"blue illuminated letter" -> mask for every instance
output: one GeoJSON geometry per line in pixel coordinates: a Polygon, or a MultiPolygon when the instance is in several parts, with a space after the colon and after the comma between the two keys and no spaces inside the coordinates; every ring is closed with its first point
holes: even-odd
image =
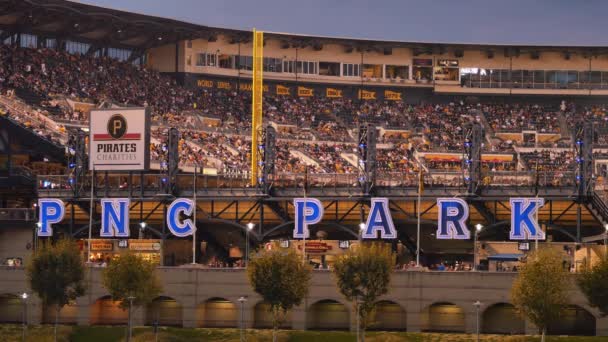
{"type": "Polygon", "coordinates": [[[437,239],[470,239],[470,232],[466,225],[469,214],[469,209],[465,200],[458,198],[437,198],[437,204],[439,208],[438,215],[438,228],[436,234],[437,239]]]}
{"type": "Polygon", "coordinates": [[[191,218],[180,221],[179,217],[181,213],[186,216],[191,216],[194,209],[194,203],[192,200],[185,198],[179,198],[174,201],[171,204],[168,208],[168,213],[166,218],[166,222],[169,229],[175,236],[182,237],[188,236],[194,234],[196,228],[191,218]]]}
{"type": "Polygon", "coordinates": [[[307,225],[319,223],[324,215],[324,208],[318,199],[310,198],[294,198],[295,215],[295,219],[293,237],[296,238],[309,238],[310,233],[307,225]]]}
{"type": "Polygon", "coordinates": [[[393,239],[397,238],[397,234],[394,225],[389,209],[389,203],[387,198],[371,198],[370,212],[367,219],[366,226],[362,234],[362,239],[375,239],[377,236],[377,232],[380,231],[380,235],[382,239],[393,239]]]}
{"type": "Polygon", "coordinates": [[[126,198],[118,198],[114,199],[101,199],[102,221],[100,236],[105,237],[129,237],[130,233],[129,224],[129,213],[130,199],[126,198]]]}
{"type": "Polygon", "coordinates": [[[39,199],[38,203],[39,211],[39,216],[40,220],[37,235],[40,236],[53,236],[52,224],[61,222],[64,216],[65,212],[64,202],[58,199],[39,199]]]}
{"type": "Polygon", "coordinates": [[[511,221],[510,240],[521,240],[532,239],[545,240],[545,233],[539,226],[535,216],[538,209],[544,205],[544,198],[510,198],[511,210],[511,221]]]}

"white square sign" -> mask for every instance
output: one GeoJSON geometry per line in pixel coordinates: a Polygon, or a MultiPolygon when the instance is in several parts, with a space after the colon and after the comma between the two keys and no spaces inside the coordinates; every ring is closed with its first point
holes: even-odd
{"type": "Polygon", "coordinates": [[[90,114],[89,161],[89,168],[100,171],[122,170],[135,171],[148,170],[150,162],[150,138],[149,133],[150,129],[149,108],[114,108],[103,110],[93,110],[90,114]]]}

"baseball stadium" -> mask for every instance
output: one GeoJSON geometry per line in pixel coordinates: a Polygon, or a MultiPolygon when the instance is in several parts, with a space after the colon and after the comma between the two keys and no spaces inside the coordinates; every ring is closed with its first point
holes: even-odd
{"type": "MultiPolygon", "coordinates": [[[[25,267],[41,244],[65,238],[76,241],[87,270],[87,292],[59,310],[61,325],[88,326],[125,325],[129,317],[102,285],[102,270],[129,252],[154,264],[162,287],[161,295],[132,313],[133,326],[266,329],[273,327],[268,304],[248,283],[247,268],[251,252],[266,249],[293,249],[312,270],[310,290],[302,303],[289,311],[280,329],[320,331],[355,331],[358,316],[336,286],[332,269],[342,254],[372,241],[390,245],[395,257],[389,291],[376,302],[375,321],[368,330],[386,331],[516,335],[537,334],[535,324],[519,316],[511,298],[511,288],[529,254],[542,247],[556,250],[571,278],[607,254],[608,217],[608,49],[600,46],[571,46],[437,43],[316,36],[214,27],[63,0],[1,0],[0,9],[0,324],[54,324],[56,311],[31,291],[25,267]]],[[[548,335],[608,336],[608,319],[576,288],[570,289],[561,315],[547,326],[548,335]]]]}

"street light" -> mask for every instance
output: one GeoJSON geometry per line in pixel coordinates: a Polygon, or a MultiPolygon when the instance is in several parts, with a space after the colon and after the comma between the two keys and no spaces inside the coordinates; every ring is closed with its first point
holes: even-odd
{"type": "Polygon", "coordinates": [[[243,296],[242,295],[239,299],[238,297],[238,301],[240,304],[240,325],[239,323],[240,329],[240,342],[244,342],[246,341],[244,333],[244,305],[247,301],[247,297],[243,296]]]}
{"type": "Polygon", "coordinates": [[[474,256],[473,265],[473,270],[476,271],[477,269],[477,243],[479,230],[480,232],[483,227],[484,226],[478,223],[475,227],[474,240],[474,253],[473,258],[474,256]]]}
{"type": "Polygon", "coordinates": [[[245,266],[249,265],[248,264],[249,254],[249,236],[250,232],[255,226],[255,224],[251,222],[250,221],[247,225],[246,237],[245,256],[245,266]]]}
{"type": "Polygon", "coordinates": [[[139,234],[139,239],[143,239],[143,233],[147,226],[147,223],[142,221],[142,222],[139,223],[140,227],[139,234]]]}
{"type": "Polygon", "coordinates": [[[476,307],[476,341],[479,342],[480,326],[480,320],[479,318],[480,308],[482,305],[482,303],[478,300],[472,304],[476,307]]]}
{"type": "Polygon", "coordinates": [[[363,222],[362,221],[359,225],[359,232],[358,237],[360,242],[361,241],[363,232],[365,230],[366,226],[367,225],[363,222]]]}
{"type": "Polygon", "coordinates": [[[21,294],[21,296],[23,304],[23,319],[22,323],[23,327],[22,332],[22,339],[24,342],[26,337],[27,321],[27,304],[28,294],[25,292],[21,294]]]}
{"type": "Polygon", "coordinates": [[[132,326],[131,319],[133,300],[136,298],[133,296],[128,296],[127,298],[129,301],[128,321],[128,329],[127,342],[128,342],[132,340],[132,326]]]}

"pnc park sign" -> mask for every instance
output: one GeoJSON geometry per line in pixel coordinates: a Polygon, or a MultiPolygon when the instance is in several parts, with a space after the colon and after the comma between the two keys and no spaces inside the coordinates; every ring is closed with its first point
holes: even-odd
{"type": "MultiPolygon", "coordinates": [[[[436,239],[452,239],[463,240],[470,239],[472,233],[467,225],[469,214],[469,207],[465,200],[458,198],[437,198],[438,215],[436,239]]],[[[545,232],[540,228],[536,218],[536,213],[544,204],[544,198],[510,198],[511,212],[511,221],[510,240],[545,240],[545,232]]],[[[127,198],[104,198],[99,200],[101,205],[101,219],[100,236],[108,238],[113,237],[126,238],[130,237],[129,209],[131,200],[127,198]]],[[[361,238],[366,239],[397,239],[397,233],[389,209],[389,198],[372,198],[366,223],[361,232],[361,238]]],[[[310,236],[309,226],[320,223],[324,214],[324,207],[319,199],[311,198],[294,198],[294,222],[293,239],[304,239],[310,236]]],[[[167,209],[166,224],[170,231],[177,237],[184,237],[193,235],[197,229],[192,217],[195,207],[194,200],[187,198],[176,198],[167,209]]],[[[65,211],[65,203],[59,199],[44,198],[38,200],[39,215],[38,236],[53,236],[52,226],[59,223],[64,219],[65,211]]]]}

